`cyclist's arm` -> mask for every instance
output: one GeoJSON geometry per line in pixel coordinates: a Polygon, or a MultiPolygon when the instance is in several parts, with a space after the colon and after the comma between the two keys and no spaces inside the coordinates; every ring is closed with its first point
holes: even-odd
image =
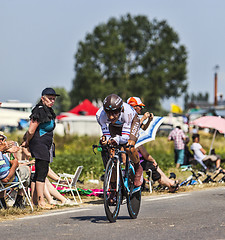
{"type": "Polygon", "coordinates": [[[106,137],[106,141],[107,140],[111,138],[111,136],[107,123],[106,125],[107,121],[106,114],[104,114],[104,113],[101,108],[100,108],[96,114],[96,119],[101,128],[102,132],[102,134],[106,137]]]}

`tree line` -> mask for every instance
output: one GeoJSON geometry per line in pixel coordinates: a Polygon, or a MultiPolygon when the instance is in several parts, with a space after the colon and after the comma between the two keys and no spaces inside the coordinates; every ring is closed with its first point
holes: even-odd
{"type": "Polygon", "coordinates": [[[187,92],[188,82],[186,78],[187,70],[187,51],[185,46],[180,43],[179,36],[165,20],[159,21],[155,19],[149,21],[147,17],[142,15],[134,16],[128,14],[117,19],[113,17],[109,19],[107,23],[102,23],[95,27],[92,33],[87,33],[84,40],[79,42],[75,57],[75,76],[73,80],[71,92],[67,93],[62,87],[57,89],[63,97],[56,101],[56,111],[67,111],[70,107],[75,106],[85,99],[93,100],[97,101],[102,100],[109,94],[114,93],[120,95],[124,101],[131,96],[139,96],[150,109],[156,112],[162,110],[161,101],[173,97],[179,97],[187,92]]]}

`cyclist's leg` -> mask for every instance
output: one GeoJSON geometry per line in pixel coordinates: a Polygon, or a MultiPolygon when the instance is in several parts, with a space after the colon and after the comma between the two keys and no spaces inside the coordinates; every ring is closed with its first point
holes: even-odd
{"type": "Polygon", "coordinates": [[[105,169],[107,164],[107,163],[109,159],[109,153],[107,149],[103,149],[101,152],[101,155],[104,166],[105,169]]]}
{"type": "MultiPolygon", "coordinates": [[[[130,158],[134,163],[135,172],[134,185],[137,187],[141,186],[143,183],[143,169],[140,163],[140,160],[139,155],[137,150],[133,147],[134,148],[128,149],[127,150],[128,155],[130,158]]],[[[131,145],[135,145],[135,141],[131,140],[128,140],[128,144],[131,145]]]]}
{"type": "MultiPolygon", "coordinates": [[[[131,126],[130,134],[128,142],[129,145],[135,145],[137,141],[139,134],[140,124],[140,120],[137,115],[136,115],[133,120],[131,126]]],[[[132,161],[133,161],[135,165],[139,165],[140,167],[140,160],[138,152],[136,148],[129,148],[131,149],[127,149],[128,156],[129,156],[132,161]]],[[[143,172],[143,169],[142,170],[143,172]]]]}

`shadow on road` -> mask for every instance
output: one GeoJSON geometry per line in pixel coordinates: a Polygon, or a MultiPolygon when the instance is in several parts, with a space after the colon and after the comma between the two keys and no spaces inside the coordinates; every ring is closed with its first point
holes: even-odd
{"type": "MultiPolygon", "coordinates": [[[[106,216],[80,216],[78,217],[71,217],[71,219],[81,221],[88,221],[94,223],[110,223],[107,218],[106,216]]],[[[122,220],[127,220],[132,219],[128,216],[119,216],[117,219],[117,221],[122,220]]]]}

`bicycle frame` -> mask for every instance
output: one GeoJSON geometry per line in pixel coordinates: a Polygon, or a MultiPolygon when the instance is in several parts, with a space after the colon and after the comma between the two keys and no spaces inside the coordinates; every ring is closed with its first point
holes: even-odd
{"type": "Polygon", "coordinates": [[[183,186],[187,184],[188,185],[194,185],[198,182],[200,184],[202,184],[202,181],[198,178],[201,176],[202,176],[198,171],[198,174],[196,174],[192,168],[189,167],[181,171],[188,171],[188,170],[192,172],[192,175],[191,175],[185,179],[185,180],[180,183],[180,186],[183,186]]]}
{"type": "MultiPolygon", "coordinates": [[[[117,170],[116,177],[117,175],[116,184],[116,189],[117,193],[119,189],[120,178],[122,181],[122,186],[125,190],[127,195],[128,194],[131,194],[134,189],[130,189],[128,185],[128,183],[129,171],[130,169],[135,176],[135,171],[133,166],[130,161],[128,155],[127,157],[126,151],[121,151],[123,150],[116,149],[113,157],[116,161],[115,160],[116,168],[116,172],[117,170]],[[121,165],[122,161],[121,156],[121,154],[126,154],[126,159],[125,172],[125,176],[123,176],[121,165]]],[[[137,187],[136,186],[135,191],[139,191],[141,187],[137,187]]],[[[111,176],[112,172],[111,171],[109,178],[111,178],[111,176]]],[[[107,187],[109,187],[108,185],[107,187]]]]}

